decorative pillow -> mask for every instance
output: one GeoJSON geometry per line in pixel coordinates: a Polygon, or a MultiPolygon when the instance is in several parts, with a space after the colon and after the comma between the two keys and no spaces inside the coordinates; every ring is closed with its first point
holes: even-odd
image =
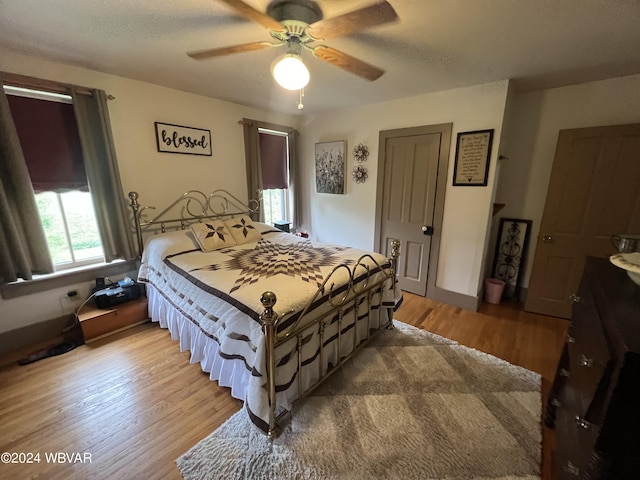
{"type": "Polygon", "coordinates": [[[268,232],[272,232],[281,233],[281,230],[278,229],[271,225],[256,221],[253,221],[253,225],[260,234],[263,234],[268,232]]]}
{"type": "Polygon", "coordinates": [[[190,228],[199,246],[203,252],[207,252],[230,246],[236,245],[238,243],[231,234],[228,228],[222,220],[211,220],[203,222],[191,224],[190,228]]]}
{"type": "Polygon", "coordinates": [[[237,217],[224,219],[224,222],[230,231],[237,244],[240,244],[257,241],[261,238],[261,233],[253,224],[251,218],[247,215],[242,215],[237,217]]]}

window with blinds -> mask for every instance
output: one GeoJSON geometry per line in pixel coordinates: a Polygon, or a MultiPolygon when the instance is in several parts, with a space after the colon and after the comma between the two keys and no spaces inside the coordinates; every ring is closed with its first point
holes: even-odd
{"type": "Polygon", "coordinates": [[[28,170],[50,253],[56,270],[60,270],[103,262],[104,256],[85,170],[77,124],[70,96],[6,86],[5,91],[28,170]]]}
{"type": "Polygon", "coordinates": [[[277,222],[288,222],[290,217],[288,186],[289,182],[288,133],[265,129],[259,129],[260,164],[261,168],[263,189],[262,194],[265,223],[272,225],[277,222]]]}

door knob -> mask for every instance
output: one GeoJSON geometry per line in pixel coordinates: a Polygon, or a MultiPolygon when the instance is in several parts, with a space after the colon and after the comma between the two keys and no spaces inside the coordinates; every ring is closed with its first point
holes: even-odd
{"type": "Polygon", "coordinates": [[[543,242],[545,243],[549,243],[553,242],[553,237],[550,235],[544,235],[542,238],[543,242]]]}
{"type": "Polygon", "coordinates": [[[424,235],[429,235],[429,236],[433,235],[434,231],[434,228],[431,226],[422,225],[421,229],[424,235]]]}

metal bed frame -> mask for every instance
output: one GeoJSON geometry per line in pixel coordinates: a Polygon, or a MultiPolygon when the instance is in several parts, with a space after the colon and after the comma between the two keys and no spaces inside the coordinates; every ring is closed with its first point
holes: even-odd
{"type": "MultiPolygon", "coordinates": [[[[400,243],[394,239],[390,245],[389,269],[383,267],[369,254],[362,255],[353,265],[340,264],[333,269],[307,303],[293,324],[280,331],[279,327],[292,311],[279,314],[274,310],[277,300],[275,293],[266,290],[261,296],[260,301],[264,308],[260,318],[266,342],[266,375],[270,413],[266,435],[273,440],[280,432],[280,420],[288,411],[276,412],[276,347],[293,337],[297,339],[298,383],[298,395],[294,405],[308,395],[366,344],[382,327],[372,333],[371,326],[372,299],[375,292],[385,287],[386,283],[391,280],[395,300],[397,291],[396,274],[400,243]],[[302,332],[315,324],[318,325],[320,351],[319,356],[319,378],[315,383],[303,391],[300,372],[302,365],[302,332]],[[338,362],[324,371],[324,326],[337,317],[338,324],[337,354],[338,362]],[[343,324],[349,314],[353,314],[353,350],[347,356],[340,358],[343,324]],[[367,337],[358,344],[355,330],[361,315],[360,304],[367,305],[367,337]],[[315,317],[310,311],[315,302],[327,293],[330,310],[315,317]],[[348,276],[348,284],[335,291],[334,275],[345,269],[348,276]],[[382,274],[382,279],[371,281],[371,266],[364,261],[372,262],[382,274]]],[[[156,207],[142,206],[138,203],[139,196],[137,192],[130,192],[129,196],[140,257],[143,250],[144,234],[165,232],[169,230],[185,230],[191,223],[243,214],[258,215],[260,204],[259,200],[251,200],[247,205],[226,190],[218,189],[208,195],[198,190],[190,190],[182,195],[161,212],[149,220],[145,218],[146,211],[156,207]],[[164,218],[178,207],[180,216],[174,218],[164,218]]],[[[392,323],[394,307],[386,307],[389,320],[385,328],[392,328],[392,323]]]]}

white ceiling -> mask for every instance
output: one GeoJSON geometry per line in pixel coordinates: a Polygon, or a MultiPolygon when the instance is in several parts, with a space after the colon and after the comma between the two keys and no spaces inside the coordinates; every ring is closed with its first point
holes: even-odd
{"type": "MultiPolygon", "coordinates": [[[[341,38],[329,40],[323,43],[386,70],[386,74],[373,83],[316,59],[303,50],[303,58],[311,73],[311,81],[306,90],[304,114],[383,101],[511,78],[520,92],[640,73],[640,0],[390,0],[400,21],[341,38]]],[[[271,39],[266,29],[234,13],[228,6],[214,0],[0,0],[0,46],[24,53],[43,56],[60,62],[269,110],[297,113],[298,93],[286,91],[277,86],[270,75],[270,63],[285,50],[277,48],[200,61],[189,58],[184,52],[271,39]]],[[[370,4],[373,0],[317,0],[327,19],[370,4]]],[[[245,0],[253,7],[265,12],[269,0],[245,0]]]]}

